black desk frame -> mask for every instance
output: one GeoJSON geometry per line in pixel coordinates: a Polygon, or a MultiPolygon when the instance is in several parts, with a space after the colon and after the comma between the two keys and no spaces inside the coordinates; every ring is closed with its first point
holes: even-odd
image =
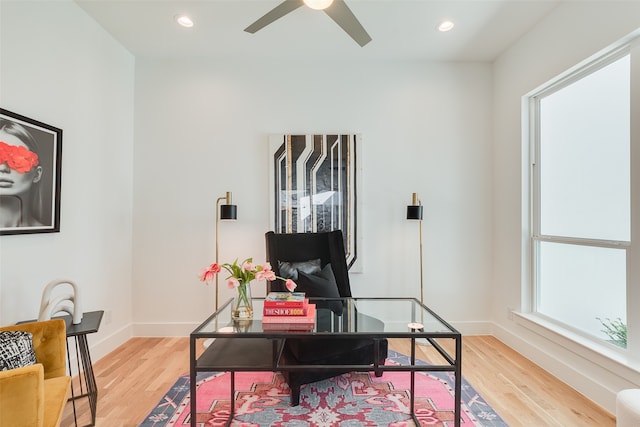
{"type": "MultiPolygon", "coordinates": [[[[455,376],[454,405],[454,427],[460,427],[461,422],[462,348],[462,337],[460,333],[430,309],[413,298],[356,298],[346,299],[348,303],[359,300],[400,301],[413,301],[414,305],[425,312],[420,313],[420,319],[426,314],[447,328],[446,332],[434,332],[412,329],[405,332],[368,332],[308,333],[280,331],[260,332],[261,326],[255,331],[248,327],[243,327],[242,320],[233,326],[238,330],[234,332],[209,332],[205,330],[212,324],[217,323],[217,317],[228,310],[233,299],[229,300],[195,330],[190,334],[190,426],[196,427],[197,401],[197,372],[213,372],[226,371],[230,372],[230,413],[225,426],[230,426],[235,414],[235,372],[328,370],[373,371],[399,371],[410,372],[410,416],[417,425],[421,425],[415,413],[415,373],[423,371],[453,372],[455,376]],[[379,365],[377,362],[371,365],[286,365],[281,363],[284,343],[288,337],[299,337],[303,335],[321,339],[349,339],[366,337],[375,340],[390,338],[407,338],[411,340],[410,365],[395,366],[379,365]],[[435,365],[416,365],[415,349],[416,339],[426,339],[445,360],[447,364],[435,365]],[[455,355],[451,355],[438,343],[437,339],[455,339],[455,355]],[[196,345],[199,339],[215,338],[205,351],[197,358],[196,345]]],[[[417,313],[413,311],[412,316],[415,322],[417,313]]],[[[378,360],[377,353],[374,360],[378,360]]],[[[376,353],[379,347],[375,346],[376,353]]]]}

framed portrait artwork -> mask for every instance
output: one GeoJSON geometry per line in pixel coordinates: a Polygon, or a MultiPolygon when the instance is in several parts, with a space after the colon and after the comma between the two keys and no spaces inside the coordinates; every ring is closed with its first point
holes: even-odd
{"type": "Polygon", "coordinates": [[[0,108],[0,235],[60,232],[60,207],[62,130],[58,128],[0,108]]]}
{"type": "Polygon", "coordinates": [[[348,266],[351,272],[362,272],[362,262],[359,226],[360,209],[357,191],[361,185],[360,148],[361,136],[357,134],[335,134],[294,135],[290,134],[271,135],[269,140],[270,184],[271,191],[270,206],[270,221],[275,233],[321,232],[325,231],[342,230],[348,266]]]}

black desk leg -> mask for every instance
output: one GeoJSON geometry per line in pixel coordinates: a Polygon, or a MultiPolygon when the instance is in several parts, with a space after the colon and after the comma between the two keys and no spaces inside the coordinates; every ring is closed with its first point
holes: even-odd
{"type": "Polygon", "coordinates": [[[197,392],[196,381],[197,376],[196,365],[197,364],[196,357],[196,340],[192,338],[190,341],[190,427],[196,427],[197,407],[197,397],[196,390],[197,392]]]}
{"type": "Polygon", "coordinates": [[[415,413],[415,366],[416,362],[415,351],[415,343],[416,339],[411,337],[411,362],[412,368],[410,372],[410,408],[411,416],[415,422],[416,426],[420,426],[420,423],[415,413]]]}
{"type": "Polygon", "coordinates": [[[462,354],[462,342],[461,338],[455,340],[456,349],[455,372],[455,390],[454,394],[455,398],[455,408],[454,412],[456,417],[454,425],[456,427],[460,427],[461,421],[461,417],[462,381],[462,364],[461,360],[462,354]]]}
{"type": "Polygon", "coordinates": [[[230,374],[231,397],[230,402],[230,413],[226,423],[225,422],[225,427],[226,427],[230,426],[235,414],[235,401],[234,397],[235,393],[235,371],[231,371],[230,374]]]}

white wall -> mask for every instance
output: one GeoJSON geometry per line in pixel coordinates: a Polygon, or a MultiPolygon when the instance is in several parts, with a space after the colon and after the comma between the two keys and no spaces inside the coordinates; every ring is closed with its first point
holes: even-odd
{"type": "Polygon", "coordinates": [[[640,2],[568,2],[561,5],[522,39],[501,56],[494,64],[494,107],[495,139],[493,149],[494,174],[493,178],[494,210],[494,280],[492,317],[497,326],[495,335],[613,413],[615,406],[615,392],[625,387],[638,386],[640,378],[638,372],[629,370],[581,346],[539,329],[534,332],[526,321],[516,322],[518,315],[509,319],[509,309],[521,309],[521,300],[528,298],[522,291],[523,251],[521,247],[522,225],[522,200],[527,196],[523,189],[523,178],[528,172],[522,161],[520,102],[523,95],[640,27],[640,2]]]}
{"type": "MultiPolygon", "coordinates": [[[[134,186],[134,333],[142,335],[186,334],[215,307],[213,289],[198,282],[199,271],[214,260],[215,199],[230,190],[239,209],[238,221],[220,224],[220,261],[253,256],[255,262],[265,259],[264,233],[269,230],[267,145],[270,133],[346,131],[363,134],[363,185],[359,195],[363,201],[364,273],[351,275],[353,292],[359,296],[419,296],[418,224],[404,219],[412,192],[418,192],[425,206],[424,235],[425,298],[428,304],[459,327],[472,331],[489,318],[491,251],[491,76],[488,64],[374,63],[324,62],[183,61],[136,59],[136,128],[134,186]]],[[[221,301],[232,296],[221,281],[221,301]]],[[[256,285],[254,294],[264,294],[264,284],[256,285]]]]}
{"type": "Polygon", "coordinates": [[[0,324],[6,325],[21,320],[37,318],[42,289],[51,279],[64,278],[76,281],[82,290],[82,304],[85,311],[104,310],[108,312],[98,333],[89,337],[94,358],[98,358],[130,336],[131,313],[132,217],[133,108],[134,58],[71,1],[41,2],[4,2],[0,3],[0,105],[4,108],[63,129],[62,158],[61,228],[60,233],[0,236],[0,324]]]}

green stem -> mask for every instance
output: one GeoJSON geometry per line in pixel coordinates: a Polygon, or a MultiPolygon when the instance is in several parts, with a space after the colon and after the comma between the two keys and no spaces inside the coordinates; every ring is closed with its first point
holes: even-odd
{"type": "Polygon", "coordinates": [[[239,295],[236,307],[237,310],[239,307],[243,301],[245,306],[250,307],[250,302],[249,304],[247,293],[247,289],[248,283],[240,283],[239,287],[238,288],[238,293],[239,295]]]}

